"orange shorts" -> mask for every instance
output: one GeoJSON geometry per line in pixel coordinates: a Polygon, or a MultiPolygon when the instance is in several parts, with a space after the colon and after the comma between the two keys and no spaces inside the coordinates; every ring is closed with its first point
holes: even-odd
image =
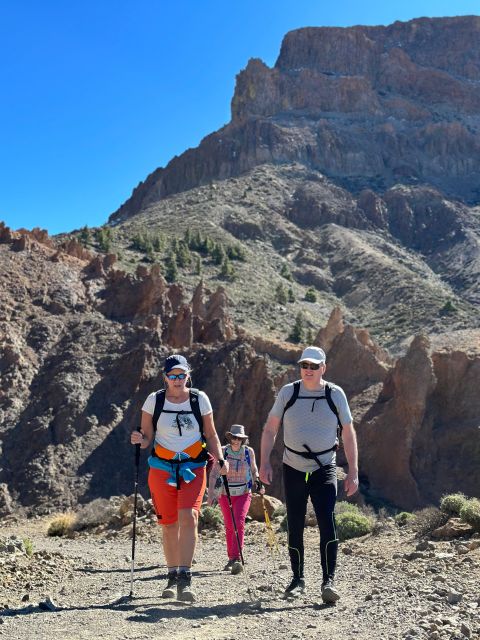
{"type": "Polygon", "coordinates": [[[163,470],[151,467],[149,471],[148,479],[148,483],[158,521],[158,524],[172,524],[178,521],[178,511],[181,509],[193,509],[199,511],[206,488],[206,472],[205,467],[200,467],[192,470],[196,477],[195,479],[188,483],[181,480],[180,489],[167,484],[167,480],[171,474],[163,470]]]}

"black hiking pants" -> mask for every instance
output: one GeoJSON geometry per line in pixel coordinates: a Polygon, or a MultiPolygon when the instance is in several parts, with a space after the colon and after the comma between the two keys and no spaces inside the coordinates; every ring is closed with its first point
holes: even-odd
{"type": "Polygon", "coordinates": [[[320,533],[320,552],[323,580],[334,577],[337,556],[338,542],[336,534],[334,511],[337,492],[336,464],[324,466],[308,474],[283,464],[283,474],[288,526],[288,543],[291,566],[294,576],[304,577],[304,529],[307,503],[309,495],[314,508],[320,533]]]}

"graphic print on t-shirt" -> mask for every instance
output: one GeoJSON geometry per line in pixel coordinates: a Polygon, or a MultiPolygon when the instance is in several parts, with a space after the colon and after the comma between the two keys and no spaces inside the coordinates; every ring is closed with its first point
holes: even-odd
{"type": "Polygon", "coordinates": [[[179,414],[178,417],[174,417],[170,427],[178,432],[178,427],[179,423],[182,431],[184,430],[189,431],[194,430],[195,426],[190,415],[185,415],[179,414]]]}

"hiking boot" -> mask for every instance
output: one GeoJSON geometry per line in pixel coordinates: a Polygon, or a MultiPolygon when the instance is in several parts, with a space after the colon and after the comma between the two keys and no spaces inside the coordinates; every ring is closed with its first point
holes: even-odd
{"type": "Polygon", "coordinates": [[[191,588],[191,572],[182,571],[178,574],[177,583],[177,599],[184,602],[194,602],[195,598],[194,594],[191,588]]]}
{"type": "Polygon", "coordinates": [[[334,604],[341,598],[338,592],[335,588],[333,579],[329,578],[322,585],[321,589],[321,593],[322,601],[326,604],[334,604]]]}
{"type": "Polygon", "coordinates": [[[289,598],[294,598],[304,593],[305,587],[305,583],[304,579],[297,576],[294,576],[291,582],[287,588],[286,588],[284,593],[284,597],[289,598]]]}
{"type": "Polygon", "coordinates": [[[232,567],[235,562],[235,560],[230,559],[224,567],[223,570],[226,571],[231,571],[232,567]]]}
{"type": "Polygon", "coordinates": [[[167,585],[162,592],[162,598],[176,598],[177,582],[177,572],[168,572],[168,580],[167,585]]]}
{"type": "Polygon", "coordinates": [[[238,560],[235,560],[232,565],[231,569],[231,573],[234,575],[237,575],[243,572],[243,567],[242,563],[238,560]]]}

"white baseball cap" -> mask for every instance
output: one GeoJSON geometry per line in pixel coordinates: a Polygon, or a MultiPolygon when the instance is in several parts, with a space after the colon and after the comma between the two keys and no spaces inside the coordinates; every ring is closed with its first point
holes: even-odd
{"type": "Polygon", "coordinates": [[[325,352],[321,348],[313,346],[308,346],[310,347],[305,348],[298,362],[299,363],[306,361],[313,362],[311,363],[318,364],[325,363],[326,359],[325,352]]]}

